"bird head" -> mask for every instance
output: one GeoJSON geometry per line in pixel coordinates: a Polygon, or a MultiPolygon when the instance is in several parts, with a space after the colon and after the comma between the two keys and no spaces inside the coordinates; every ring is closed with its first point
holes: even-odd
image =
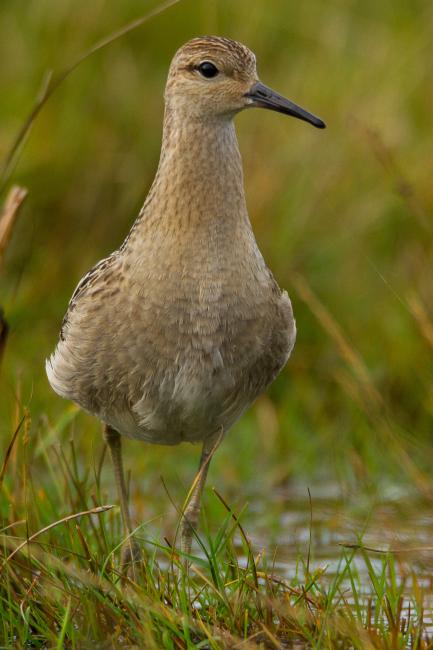
{"type": "Polygon", "coordinates": [[[258,79],[255,54],[241,43],[222,37],[209,36],[193,39],[185,44],[177,51],[171,63],[165,93],[166,105],[189,116],[197,116],[203,119],[222,118],[231,118],[238,112],[247,108],[257,107],[277,111],[301,119],[319,128],[325,128],[324,122],[318,118],[263,84],[258,79]]]}

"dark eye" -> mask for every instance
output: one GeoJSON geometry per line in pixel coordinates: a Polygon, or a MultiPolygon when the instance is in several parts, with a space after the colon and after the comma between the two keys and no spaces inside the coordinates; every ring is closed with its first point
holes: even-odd
{"type": "Polygon", "coordinates": [[[218,73],[218,68],[212,63],[208,61],[205,61],[200,64],[197,68],[201,75],[206,78],[212,78],[219,74],[218,73]]]}

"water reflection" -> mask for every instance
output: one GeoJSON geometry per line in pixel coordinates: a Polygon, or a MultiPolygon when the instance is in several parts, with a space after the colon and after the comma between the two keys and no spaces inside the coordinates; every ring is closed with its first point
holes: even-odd
{"type": "MultiPolygon", "coordinates": [[[[329,483],[310,487],[311,503],[306,485],[295,484],[272,491],[272,496],[266,493],[266,501],[257,494],[251,494],[249,500],[252,505],[244,521],[254,550],[266,549],[267,557],[272,560],[273,571],[287,580],[303,577],[310,543],[310,573],[323,569],[322,583],[330,585],[347,564],[344,556],[350,559],[352,571],[355,575],[357,591],[365,606],[378,598],[362,552],[348,546],[360,544],[368,549],[368,557],[375,574],[380,576],[383,570],[387,552],[392,552],[395,568],[395,585],[402,590],[404,611],[416,612],[419,605],[414,599],[414,592],[423,593],[424,624],[428,634],[433,635],[433,504],[421,499],[413,493],[405,492],[399,487],[390,485],[381,490],[380,496],[356,493],[344,496],[336,484],[329,483]],[[303,566],[299,566],[299,557],[303,558],[303,566]]],[[[347,603],[353,602],[353,589],[348,575],[338,586],[347,603]]],[[[387,582],[393,578],[386,573],[387,582]]]]}

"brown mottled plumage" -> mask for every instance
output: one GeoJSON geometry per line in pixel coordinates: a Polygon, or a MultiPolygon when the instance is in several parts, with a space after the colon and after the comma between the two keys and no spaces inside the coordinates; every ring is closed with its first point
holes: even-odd
{"type": "Polygon", "coordinates": [[[71,299],[57,348],[46,366],[52,389],[101,419],[106,425],[120,491],[122,511],[127,531],[131,530],[120,460],[120,442],[118,434],[155,443],[168,444],[203,441],[200,481],[184,516],[183,549],[189,552],[192,526],[197,524],[200,494],[205,478],[210,450],[219,432],[226,432],[241,414],[270,383],[286,363],[295,341],[295,324],[289,297],[280,290],[260,253],[251,228],[244,196],[242,166],[233,121],[234,114],[249,106],[259,106],[294,115],[322,128],[322,122],[258,82],[254,54],[241,44],[218,36],[191,40],[176,53],[170,67],[165,94],[165,113],[162,148],[158,172],[139,216],[121,247],[94,267],[81,281],[71,299]]]}

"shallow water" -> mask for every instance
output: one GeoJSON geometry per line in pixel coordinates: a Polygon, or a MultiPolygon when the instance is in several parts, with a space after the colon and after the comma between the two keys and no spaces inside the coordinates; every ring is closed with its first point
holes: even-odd
{"type": "MultiPolygon", "coordinates": [[[[394,560],[395,574],[395,595],[401,587],[402,599],[401,619],[417,622],[421,603],[424,637],[433,640],[433,503],[422,499],[414,492],[395,485],[381,486],[371,490],[342,489],[335,483],[312,484],[310,488],[311,502],[306,483],[293,483],[283,487],[257,489],[258,481],[254,490],[244,489],[243,493],[226,497],[229,503],[247,504],[242,513],[241,521],[255,556],[265,554],[267,572],[296,585],[307,585],[306,567],[309,554],[309,576],[320,572],[319,582],[323,591],[330,587],[337,576],[344,575],[339,584],[333,603],[356,605],[349,574],[344,572],[347,558],[350,562],[351,572],[356,585],[356,595],[364,624],[369,619],[372,627],[383,620],[375,618],[375,605],[383,595],[376,592],[363,553],[352,546],[363,544],[376,576],[380,576],[391,554],[394,560]]],[[[247,564],[240,536],[235,538],[240,564],[247,564]]],[[[174,527],[174,519],[164,517],[167,532],[174,527]]],[[[386,568],[386,583],[390,585],[392,577],[386,568]]],[[[162,529],[155,530],[156,538],[161,539],[162,529]]],[[[192,553],[202,554],[197,545],[192,553]]],[[[163,566],[167,559],[161,558],[163,566]]],[[[161,521],[157,515],[155,522],[161,521]]]]}
{"type": "Polygon", "coordinates": [[[418,573],[433,568],[433,505],[397,490],[388,489],[387,494],[380,501],[371,497],[353,494],[343,499],[336,486],[326,485],[310,488],[311,504],[307,488],[296,485],[288,488],[274,489],[271,495],[266,494],[266,501],[261,501],[259,497],[253,497],[248,508],[247,529],[255,548],[269,548],[270,543],[276,549],[279,562],[289,570],[290,563],[301,553],[307,554],[309,540],[311,534],[311,553],[315,560],[332,564],[341,554],[341,545],[358,543],[360,535],[364,545],[379,550],[398,550],[407,554],[414,563],[412,568],[418,573]]]}
{"type": "MultiPolygon", "coordinates": [[[[356,568],[358,591],[365,607],[369,601],[374,604],[377,597],[362,553],[346,546],[360,544],[369,548],[368,556],[376,574],[381,574],[385,555],[380,551],[392,551],[395,561],[397,586],[403,585],[403,612],[412,614],[418,610],[414,599],[414,578],[423,594],[423,616],[426,632],[433,637],[433,504],[395,486],[382,489],[380,496],[357,493],[343,495],[337,485],[329,483],[310,487],[311,503],[306,485],[295,484],[272,491],[272,495],[266,494],[266,500],[259,495],[251,495],[245,526],[254,551],[264,549],[273,573],[289,580],[304,577],[304,567],[299,565],[300,555],[306,565],[311,535],[309,570],[311,574],[320,569],[325,571],[320,583],[331,584],[337,573],[341,574],[345,566],[342,556],[351,557],[351,566],[356,568]]],[[[348,603],[353,602],[353,591],[348,577],[342,580],[339,591],[348,603]]]]}

